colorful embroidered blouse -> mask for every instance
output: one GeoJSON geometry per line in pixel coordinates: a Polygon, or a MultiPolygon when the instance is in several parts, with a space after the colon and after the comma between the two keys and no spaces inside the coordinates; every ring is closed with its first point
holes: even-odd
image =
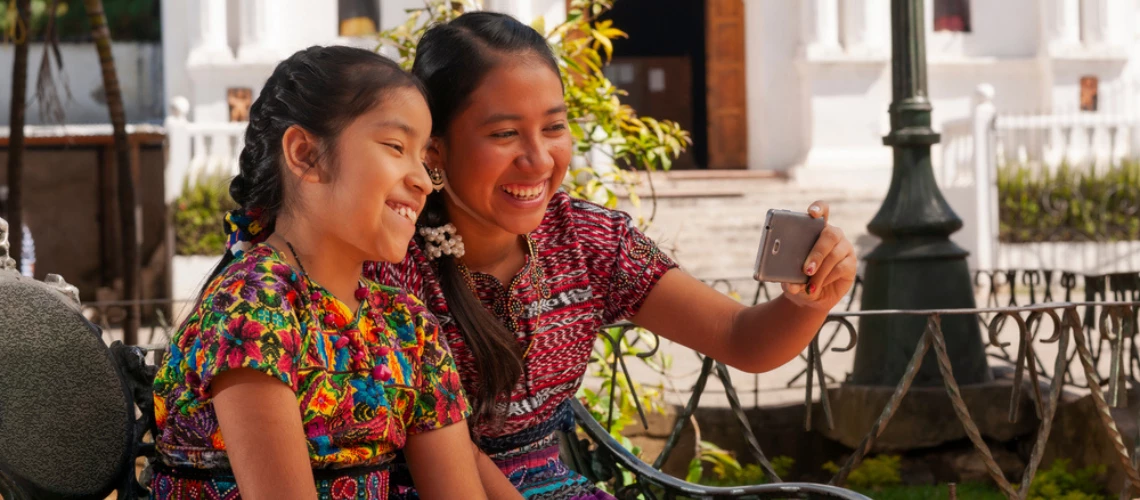
{"type": "MultiPolygon", "coordinates": [[[[440,428],[467,418],[469,411],[451,355],[439,341],[437,323],[418,300],[401,291],[364,279],[357,296],[362,303],[355,313],[323,288],[297,273],[272,247],[261,245],[249,250],[208,285],[196,309],[173,338],[166,358],[155,379],[155,410],[159,434],[157,445],[162,462],[169,467],[221,470],[229,469],[223,439],[208,389],[213,378],[223,371],[246,366],[279,379],[296,393],[314,470],[374,466],[388,463],[411,435],[440,428]]],[[[383,498],[387,491],[369,491],[365,498],[383,498]]],[[[373,487],[386,487],[385,481],[370,480],[373,487]]]]}
{"type": "MultiPolygon", "coordinates": [[[[505,423],[498,429],[480,423],[473,428],[481,438],[513,435],[554,418],[559,405],[576,393],[587,367],[589,357],[600,327],[634,316],[653,287],[666,272],[676,266],[656,245],[633,225],[629,215],[573,198],[561,191],[554,196],[539,227],[531,235],[535,242],[539,268],[528,258],[511,291],[491,275],[471,273],[480,299],[503,323],[515,331],[521,353],[533,341],[525,361],[525,371],[511,397],[505,423]]],[[[478,383],[473,355],[452,317],[432,266],[421,248],[412,244],[407,257],[401,264],[367,263],[364,274],[383,283],[401,287],[422,298],[441,322],[444,337],[454,356],[468,394],[474,394],[478,383]]]]}

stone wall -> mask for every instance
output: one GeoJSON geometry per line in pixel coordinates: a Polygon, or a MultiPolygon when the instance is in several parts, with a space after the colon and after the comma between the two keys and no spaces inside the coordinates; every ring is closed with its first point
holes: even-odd
{"type": "MultiPolygon", "coordinates": [[[[118,275],[118,268],[105,269],[104,261],[114,262],[122,248],[117,240],[102,250],[102,220],[109,219],[118,227],[118,212],[103,214],[98,164],[104,160],[96,147],[74,146],[70,147],[31,147],[25,153],[23,204],[24,221],[32,232],[36,248],[36,278],[41,279],[48,273],[60,274],[70,283],[78,287],[84,302],[96,300],[98,288],[112,287],[118,275]]],[[[139,177],[136,188],[141,217],[144,298],[158,298],[167,296],[166,269],[168,262],[163,245],[166,239],[166,211],[163,199],[163,150],[158,147],[143,147],[140,153],[139,177]]],[[[7,149],[0,147],[0,165],[7,165],[7,149]]],[[[0,169],[0,186],[7,183],[7,169],[0,169]]]]}

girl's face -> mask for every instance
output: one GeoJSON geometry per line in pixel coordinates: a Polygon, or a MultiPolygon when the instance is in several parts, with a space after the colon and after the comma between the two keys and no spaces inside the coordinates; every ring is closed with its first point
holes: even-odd
{"type": "Polygon", "coordinates": [[[487,230],[497,228],[512,234],[524,234],[532,231],[541,223],[547,204],[562,182],[572,156],[572,139],[559,75],[535,56],[505,57],[487,75],[468,99],[468,105],[452,121],[444,140],[436,142],[429,156],[429,165],[445,171],[450,214],[453,219],[472,219],[487,230]]]}
{"type": "Polygon", "coordinates": [[[423,165],[425,151],[431,128],[431,117],[426,101],[415,88],[389,89],[381,102],[346,126],[337,139],[331,162],[334,166],[327,182],[323,182],[306,204],[311,213],[319,214],[318,224],[361,254],[364,260],[399,262],[405,257],[408,245],[415,232],[415,221],[432,186],[423,165]]]}

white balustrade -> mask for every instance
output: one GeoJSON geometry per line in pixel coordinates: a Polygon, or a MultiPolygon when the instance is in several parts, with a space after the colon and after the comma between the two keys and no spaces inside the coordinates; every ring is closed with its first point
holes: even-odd
{"type": "MultiPolygon", "coordinates": [[[[991,85],[983,84],[977,87],[971,118],[942,122],[941,127],[942,139],[936,152],[935,176],[947,200],[965,223],[964,229],[954,238],[971,252],[971,265],[980,268],[1031,266],[1039,264],[1085,272],[1102,272],[1140,261],[1140,242],[1105,244],[1113,252],[1085,251],[1069,243],[1042,251],[1039,244],[1028,250],[998,243],[997,173],[1000,167],[1019,166],[1042,172],[1054,172],[1063,165],[1071,169],[1103,171],[1124,161],[1140,159],[1140,112],[1132,104],[1136,98],[1123,91],[1114,101],[1115,105],[1102,107],[1121,112],[1082,112],[1039,114],[998,114],[993,101],[994,91],[991,85]],[[1092,256],[1078,261],[1053,262],[1055,255],[1075,255],[1083,252],[1092,256]],[[1127,259],[1115,256],[1123,246],[1127,259]],[[1043,251],[1053,257],[1039,262],[1043,251]]],[[[1120,85],[1125,90],[1140,90],[1137,86],[1130,82],[1120,85]]]]}
{"type": "Polygon", "coordinates": [[[219,123],[195,123],[187,120],[188,102],[184,97],[176,97],[172,99],[171,113],[165,123],[168,145],[165,199],[167,203],[173,202],[182,192],[184,186],[193,184],[204,174],[236,175],[239,170],[238,158],[244,143],[244,136],[247,126],[247,122],[219,123]]]}

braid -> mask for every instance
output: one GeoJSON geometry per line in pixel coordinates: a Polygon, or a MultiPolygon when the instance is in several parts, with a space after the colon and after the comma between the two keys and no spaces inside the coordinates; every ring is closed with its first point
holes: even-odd
{"type": "Polygon", "coordinates": [[[251,106],[248,125],[244,137],[244,146],[239,156],[239,173],[231,182],[229,191],[232,198],[245,210],[262,209],[268,217],[274,218],[282,205],[284,189],[280,164],[282,154],[280,141],[290,123],[282,120],[273,120],[283,106],[277,95],[280,83],[276,73],[266,82],[261,97],[251,106]]]}

